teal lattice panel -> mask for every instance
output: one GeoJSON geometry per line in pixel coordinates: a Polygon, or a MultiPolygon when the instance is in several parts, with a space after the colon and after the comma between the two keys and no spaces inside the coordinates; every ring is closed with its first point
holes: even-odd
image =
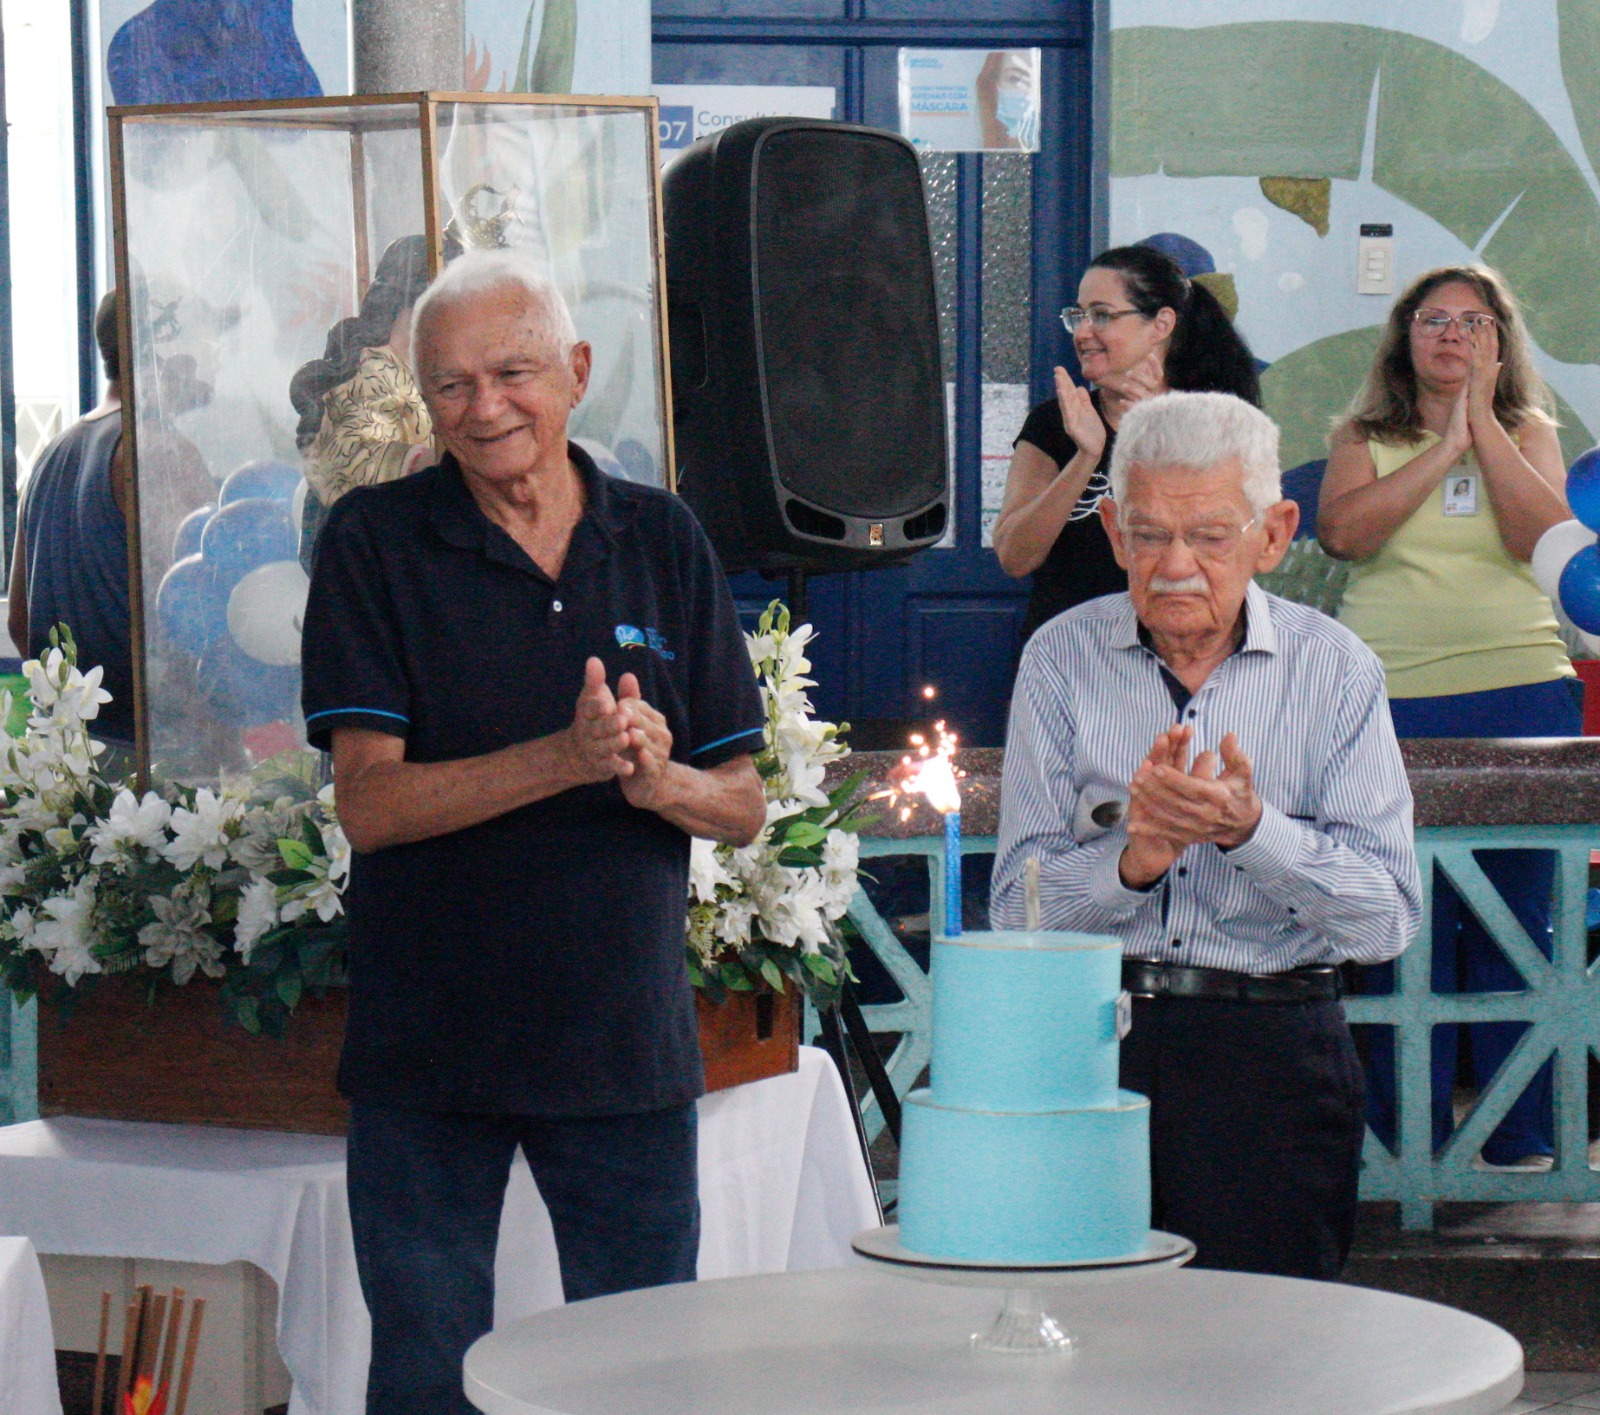
{"type": "MultiPolygon", "coordinates": [[[[902,993],[902,1001],[864,1006],[862,1011],[870,1031],[897,1034],[899,1039],[885,1066],[897,1095],[904,1098],[928,1064],[931,1051],[931,985],[926,971],[905,948],[865,892],[859,888],[848,912],[850,918],[902,993]]],[[[944,918],[945,885],[942,836],[901,839],[861,838],[862,860],[905,857],[925,859],[929,873],[930,921],[944,918]]],[[[877,1139],[885,1124],[877,1103],[869,1096],[863,1100],[862,1113],[869,1139],[877,1139]]],[[[962,839],[963,855],[993,855],[996,838],[976,836],[962,839]]],[[[808,1040],[816,1034],[815,1018],[808,1016],[808,1040]]]]}
{"type": "MultiPolygon", "coordinates": [[[[1588,1056],[1600,1056],[1600,965],[1588,965],[1585,914],[1591,848],[1600,843],[1600,829],[1593,826],[1512,826],[1492,828],[1423,828],[1415,837],[1424,886],[1423,932],[1399,960],[1394,994],[1352,998],[1346,1004],[1351,1022],[1393,1026],[1396,1041],[1398,1138],[1394,1153],[1368,1133],[1364,1155],[1362,1198],[1399,1201],[1405,1227],[1430,1228],[1435,1203],[1443,1201],[1600,1201],[1600,1172],[1589,1167],[1588,1056]],[[1438,1024],[1515,1020],[1530,1026],[1443,1150],[1432,1153],[1429,1102],[1431,1029],[1438,1024]],[[1436,995],[1432,990],[1431,909],[1435,862],[1527,982],[1524,992],[1436,995]],[[1479,1148],[1547,1058],[1555,1057],[1556,1162],[1549,1173],[1486,1171],[1473,1167],[1479,1148]],[[1552,908],[1553,956],[1546,960],[1477,865],[1472,852],[1486,849],[1548,849],[1560,857],[1552,908]]],[[[903,1001],[863,1008],[869,1028],[900,1037],[886,1067],[899,1096],[912,1089],[931,1052],[931,988],[927,976],[862,890],[858,892],[849,916],[903,993],[903,1001]]],[[[943,918],[944,884],[941,838],[862,839],[863,858],[921,857],[929,870],[930,918],[943,918]]],[[[862,1109],[870,1138],[884,1128],[877,1106],[868,1097],[862,1109]]],[[[964,839],[964,854],[993,854],[993,837],[964,839]]]]}
{"type": "Polygon", "coordinates": [[[1422,933],[1399,961],[1393,995],[1350,999],[1346,1010],[1351,1021],[1395,1028],[1398,1103],[1397,1150],[1392,1153],[1369,1132],[1364,1153],[1362,1198],[1399,1201],[1406,1228],[1429,1228],[1438,1201],[1518,1201],[1591,1202],[1600,1200],[1600,1173],[1589,1166],[1588,1057],[1600,1051],[1600,970],[1588,964],[1585,916],[1590,854],[1600,830],[1588,825],[1424,828],[1416,833],[1424,892],[1422,933]],[[1526,1022],[1528,1029],[1445,1146],[1433,1154],[1430,1117],[1430,1036],[1434,1025],[1488,1021],[1526,1022]],[[1432,991],[1431,913],[1435,863],[1528,984],[1523,992],[1438,994],[1432,991]],[[1473,1167],[1479,1149],[1547,1058],[1554,1057],[1555,1164],[1546,1174],[1488,1171],[1473,1167]],[[1545,958],[1474,860],[1474,850],[1539,849],[1555,851],[1559,861],[1552,907],[1552,958],[1545,958]]]}
{"type": "Polygon", "coordinates": [[[32,1003],[20,1010],[7,993],[0,996],[0,1124],[9,1124],[37,1118],[36,1027],[36,1004],[32,1003]]]}

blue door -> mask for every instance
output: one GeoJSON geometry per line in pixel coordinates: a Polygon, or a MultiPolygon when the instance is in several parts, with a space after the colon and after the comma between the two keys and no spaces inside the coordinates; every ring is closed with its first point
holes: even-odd
{"type": "MultiPolygon", "coordinates": [[[[895,569],[816,577],[809,584],[809,616],[820,633],[814,652],[816,705],[823,718],[851,721],[857,748],[902,746],[911,723],[943,715],[967,747],[1001,745],[1027,587],[1002,573],[985,534],[999,507],[1010,444],[1030,403],[1048,395],[1051,367],[1069,358],[1069,342],[1058,318],[1089,255],[1091,140],[1091,0],[996,0],[960,5],[948,0],[654,0],[653,75],[656,85],[756,85],[834,89],[836,119],[896,130],[900,48],[1041,49],[1043,116],[1040,153],[928,154],[922,158],[939,288],[944,370],[951,411],[954,512],[950,541],[895,569]]],[[[741,610],[752,616],[786,586],[748,573],[732,581],[741,610]]]]}

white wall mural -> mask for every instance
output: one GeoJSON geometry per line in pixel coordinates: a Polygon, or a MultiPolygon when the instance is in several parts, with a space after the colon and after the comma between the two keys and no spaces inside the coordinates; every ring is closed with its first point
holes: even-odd
{"type": "Polygon", "coordinates": [[[1427,268],[1477,259],[1501,269],[1525,303],[1542,371],[1558,394],[1569,460],[1600,432],[1600,82],[1600,0],[1413,0],[1405,6],[1361,0],[1214,0],[1205,6],[1173,6],[1169,0],[1112,0],[1111,239],[1118,244],[1165,232],[1179,235],[1188,264],[1229,274],[1238,293],[1238,325],[1269,368],[1263,380],[1267,405],[1284,429],[1284,464],[1289,468],[1322,457],[1327,424],[1360,382],[1393,297],[1356,294],[1357,236],[1362,223],[1394,226],[1397,290],[1427,268]],[[1204,24],[1172,24],[1203,11],[1204,24]]]}

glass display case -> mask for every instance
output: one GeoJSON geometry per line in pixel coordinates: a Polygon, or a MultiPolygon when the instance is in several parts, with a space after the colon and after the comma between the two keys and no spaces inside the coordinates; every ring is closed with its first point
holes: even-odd
{"type": "Polygon", "coordinates": [[[300,629],[317,531],[330,506],[353,486],[403,475],[432,462],[431,423],[409,370],[409,309],[430,277],[462,249],[510,246],[532,251],[570,304],[579,335],[593,346],[594,375],[569,431],[611,474],[660,486],[672,482],[655,99],[465,94],[413,95],[109,110],[118,287],[122,292],[125,423],[137,467],[130,535],[140,773],[149,780],[210,781],[306,743],[299,705],[300,629]]]}

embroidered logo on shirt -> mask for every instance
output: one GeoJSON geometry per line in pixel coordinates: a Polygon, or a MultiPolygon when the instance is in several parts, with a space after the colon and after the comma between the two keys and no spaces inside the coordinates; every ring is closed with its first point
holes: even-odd
{"type": "Polygon", "coordinates": [[[640,628],[627,624],[617,624],[614,630],[616,641],[624,649],[642,649],[647,647],[656,652],[663,660],[671,661],[675,659],[675,652],[669,649],[665,639],[655,627],[640,628]]]}

